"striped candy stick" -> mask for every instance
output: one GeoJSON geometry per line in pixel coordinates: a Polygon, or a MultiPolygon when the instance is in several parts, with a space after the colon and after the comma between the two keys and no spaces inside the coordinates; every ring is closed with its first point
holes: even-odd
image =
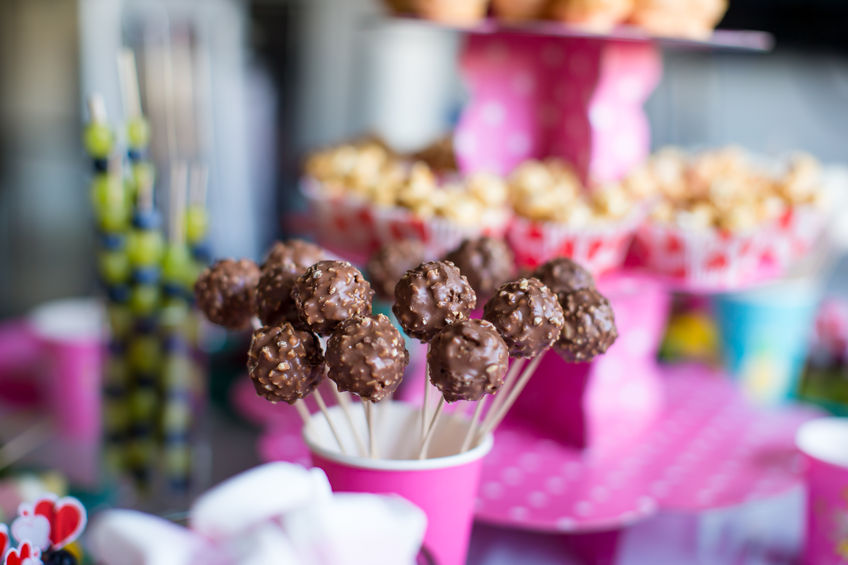
{"type": "Polygon", "coordinates": [[[109,159],[114,155],[115,137],[108,124],[105,105],[100,95],[93,95],[88,102],[90,121],[84,129],[83,143],[92,161],[93,174],[90,191],[90,198],[98,233],[98,272],[100,280],[107,290],[106,298],[110,337],[104,368],[102,386],[103,396],[104,458],[108,469],[117,474],[125,467],[128,424],[126,405],[128,378],[124,354],[128,332],[129,264],[126,252],[126,235],[129,221],[130,203],[121,179],[119,161],[109,159]]]}

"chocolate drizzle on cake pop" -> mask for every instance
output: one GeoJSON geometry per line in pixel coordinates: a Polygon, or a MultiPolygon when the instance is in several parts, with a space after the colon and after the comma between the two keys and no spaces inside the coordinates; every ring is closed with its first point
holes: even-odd
{"type": "Polygon", "coordinates": [[[373,293],[370,285],[358,270],[349,263],[342,261],[320,261],[307,269],[295,282],[291,293],[300,317],[308,327],[320,335],[329,335],[342,322],[350,317],[366,315],[371,312],[373,293]]]}
{"type": "Polygon", "coordinates": [[[395,287],[399,281],[407,271],[419,265],[425,260],[426,252],[424,245],[419,240],[400,240],[391,242],[381,247],[370,259],[367,265],[367,274],[377,294],[381,299],[389,301],[393,299],[395,287]]]}
{"type": "Polygon", "coordinates": [[[515,270],[514,255],[504,240],[488,237],[483,237],[475,239],[467,239],[456,249],[447,255],[446,259],[454,263],[467,278],[472,287],[475,291],[479,300],[486,300],[493,295],[499,286],[513,277],[515,270]]]}
{"type": "Polygon", "coordinates": [[[454,264],[448,261],[434,261],[422,264],[406,273],[395,287],[395,303],[392,309],[399,322],[407,334],[414,338],[427,342],[446,326],[468,318],[469,312],[476,306],[476,295],[466,278],[454,264]]]}
{"type": "Polygon", "coordinates": [[[494,325],[508,346],[510,355],[514,357],[535,357],[551,346],[558,337],[563,324],[563,313],[560,305],[552,291],[535,278],[524,278],[503,284],[493,298],[486,303],[483,317],[494,325]]]}
{"type": "Polygon", "coordinates": [[[402,379],[404,370],[409,361],[409,356],[400,333],[385,314],[353,317],[339,324],[327,343],[326,359],[329,368],[328,375],[338,386],[339,390],[351,392],[370,402],[379,402],[396,390],[402,379]]]}
{"type": "Polygon", "coordinates": [[[211,322],[233,330],[241,329],[248,326],[256,308],[256,287],[261,272],[255,263],[245,259],[239,260],[223,259],[206,268],[199,276],[193,288],[198,306],[211,322]]]}
{"type": "Polygon", "coordinates": [[[578,290],[590,288],[595,288],[595,282],[589,271],[584,268],[570,258],[560,257],[551,260],[538,267],[532,275],[554,292],[562,306],[567,295],[578,290]]]}
{"type": "Polygon", "coordinates": [[[254,331],[248,355],[248,365],[249,375],[258,394],[273,402],[281,401],[292,404],[310,394],[319,383],[323,372],[323,359],[319,339],[311,332],[295,329],[290,323],[285,323],[280,326],[265,326],[254,331]]]}
{"type": "Polygon", "coordinates": [[[434,337],[430,344],[427,357],[431,383],[439,389],[448,403],[460,400],[478,401],[486,394],[493,394],[499,390],[503,383],[509,360],[508,347],[492,323],[484,320],[469,319],[458,322],[445,328],[434,337]]]}
{"type": "Polygon", "coordinates": [[[567,362],[587,362],[606,352],[618,337],[613,311],[608,300],[594,289],[582,289],[567,295],[563,302],[564,320],[560,336],[555,345],[555,349],[567,362]]]}

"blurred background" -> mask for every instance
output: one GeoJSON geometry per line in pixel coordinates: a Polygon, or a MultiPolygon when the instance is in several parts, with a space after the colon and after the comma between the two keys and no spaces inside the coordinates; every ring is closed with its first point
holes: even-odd
{"type": "MultiPolygon", "coordinates": [[[[94,289],[94,268],[79,268],[92,260],[88,202],[81,196],[89,168],[79,142],[85,117],[85,95],[101,91],[111,116],[121,115],[115,51],[122,43],[137,50],[145,104],[155,128],[162,123],[164,111],[154,93],[162,91],[161,53],[170,44],[176,46],[176,95],[186,103],[177,124],[182,155],[206,159],[210,167],[209,202],[213,256],[258,256],[275,235],[288,229],[282,219],[298,206],[294,187],[305,152],[365,131],[377,131],[399,149],[417,149],[452,128],[466,95],[456,70],[457,34],[413,23],[379,19],[381,7],[371,0],[246,1],[208,0],[4,0],[0,5],[0,299],[0,316],[18,315],[47,299],[84,294],[94,289]]],[[[848,6],[839,0],[734,0],[721,26],[773,31],[778,46],[769,54],[681,50],[666,51],[664,77],[647,104],[654,145],[709,146],[736,142],[753,151],[774,153],[803,148],[827,163],[844,159],[848,126],[848,40],[843,32],[848,6]]],[[[159,163],[168,155],[162,136],[154,136],[152,154],[159,163]]]]}

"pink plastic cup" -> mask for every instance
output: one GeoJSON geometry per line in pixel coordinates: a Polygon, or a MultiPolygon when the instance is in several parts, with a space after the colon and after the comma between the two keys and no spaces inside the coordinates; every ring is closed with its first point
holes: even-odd
{"type": "MultiPolygon", "coordinates": [[[[438,565],[462,565],[466,560],[483,458],[493,447],[491,434],[470,451],[459,453],[469,423],[467,419],[457,414],[443,414],[430,446],[429,459],[417,460],[420,428],[420,414],[418,406],[397,402],[387,402],[375,406],[378,454],[383,458],[373,459],[357,455],[351,431],[339,407],[330,408],[330,415],[348,454],[341,453],[323,415],[316,413],[304,429],[303,436],[310,450],[313,464],[324,470],[334,491],[341,492],[361,492],[399,495],[420,507],[427,515],[428,525],[424,540],[424,549],[431,554],[438,565]]],[[[358,404],[351,407],[361,437],[368,437],[362,407],[358,404]]]]}
{"type": "Polygon", "coordinates": [[[806,538],[802,561],[802,565],[848,565],[848,418],[824,418],[808,422],[799,429],[796,440],[799,449],[803,455],[806,466],[807,505],[806,538]]]}

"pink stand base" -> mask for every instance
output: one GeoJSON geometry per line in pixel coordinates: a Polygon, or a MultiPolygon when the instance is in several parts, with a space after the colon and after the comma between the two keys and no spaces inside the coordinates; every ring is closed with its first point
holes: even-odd
{"type": "MultiPolygon", "coordinates": [[[[485,461],[477,506],[477,518],[488,523],[543,532],[580,533],[607,531],[633,524],[663,509],[686,512],[698,512],[771,497],[800,484],[800,458],[794,446],[794,435],[800,424],[819,415],[817,411],[796,406],[776,411],[765,411],[748,405],[726,376],[695,365],[662,369],[666,406],[655,422],[636,440],[609,432],[588,450],[576,450],[541,436],[534,430],[509,421],[496,434],[495,448],[485,461]]],[[[294,411],[278,407],[279,419],[260,440],[259,449],[263,460],[310,461],[301,437],[299,421],[294,411]]]]}

